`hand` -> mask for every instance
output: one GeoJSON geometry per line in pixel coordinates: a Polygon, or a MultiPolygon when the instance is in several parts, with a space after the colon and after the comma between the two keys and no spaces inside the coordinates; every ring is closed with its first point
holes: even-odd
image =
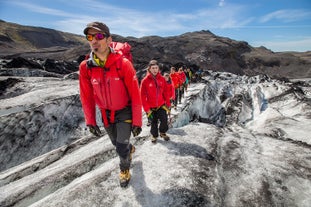
{"type": "Polygon", "coordinates": [[[98,126],[97,125],[93,126],[92,125],[88,125],[89,129],[90,132],[97,137],[101,137],[101,132],[98,126]]]}
{"type": "Polygon", "coordinates": [[[137,136],[141,133],[142,129],[142,128],[138,126],[133,126],[132,129],[132,133],[135,138],[137,136]]]}
{"type": "Polygon", "coordinates": [[[153,119],[153,111],[149,110],[151,111],[147,112],[148,123],[149,121],[151,123],[153,119]]]}

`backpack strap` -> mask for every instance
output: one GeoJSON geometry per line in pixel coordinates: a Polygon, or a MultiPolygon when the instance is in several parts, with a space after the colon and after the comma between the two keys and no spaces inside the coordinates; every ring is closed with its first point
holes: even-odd
{"type": "Polygon", "coordinates": [[[115,112],[117,111],[111,110],[110,113],[110,120],[108,120],[107,116],[106,112],[107,114],[107,110],[104,109],[102,115],[103,122],[105,127],[109,127],[110,124],[113,124],[122,122],[131,124],[132,123],[132,119],[128,119],[121,121],[117,121],[116,123],[115,118],[115,112]]]}
{"type": "Polygon", "coordinates": [[[110,110],[110,119],[108,119],[107,115],[107,111],[108,110],[104,109],[102,111],[102,117],[103,123],[105,127],[109,127],[110,124],[114,124],[115,122],[115,110],[110,110]]]}
{"type": "Polygon", "coordinates": [[[104,126],[104,127],[108,127],[109,126],[109,122],[106,114],[106,110],[104,109],[101,114],[102,114],[102,118],[104,126]]]}

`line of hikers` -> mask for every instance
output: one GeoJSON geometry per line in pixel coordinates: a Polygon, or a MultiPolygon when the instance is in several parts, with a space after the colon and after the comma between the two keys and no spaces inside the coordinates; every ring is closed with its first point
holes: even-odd
{"type": "Polygon", "coordinates": [[[181,103],[181,99],[184,97],[184,93],[187,92],[188,85],[190,84],[192,77],[192,71],[188,68],[183,69],[183,66],[179,67],[178,71],[176,71],[176,69],[173,65],[170,69],[170,74],[166,73],[164,73],[164,76],[168,78],[168,81],[170,77],[170,79],[174,88],[174,94],[172,100],[172,104],[173,102],[174,109],[176,109],[178,102],[179,104],[181,103]]]}
{"type": "Polygon", "coordinates": [[[167,142],[170,138],[166,133],[168,130],[168,116],[173,105],[176,110],[177,103],[181,103],[181,99],[191,78],[190,68],[186,74],[181,66],[177,71],[173,66],[169,74],[161,75],[159,65],[156,60],[151,60],[148,65],[148,70],[140,85],[130,57],[126,58],[124,54],[125,50],[123,47],[123,53],[117,50],[118,44],[113,43],[109,28],[106,24],[99,22],[91,22],[83,29],[91,49],[90,53],[85,60],[80,63],[79,70],[79,79],[80,97],[87,127],[91,133],[98,137],[102,135],[101,131],[96,122],[96,106],[100,109],[103,125],[120,159],[120,172],[119,177],[121,187],[126,187],[130,181],[131,175],[129,171],[132,159],[132,155],[135,151],[135,147],[130,142],[131,132],[134,137],[139,135],[142,130],[142,109],[144,110],[148,118],[150,125],[151,141],[155,144],[159,135],[167,142]]]}
{"type": "Polygon", "coordinates": [[[170,140],[166,133],[169,127],[168,124],[168,116],[170,116],[170,112],[172,105],[176,111],[177,107],[177,104],[180,103],[189,83],[188,79],[182,67],[179,68],[177,73],[175,67],[171,67],[170,73],[164,73],[162,77],[158,62],[155,60],[151,60],[148,65],[147,72],[146,76],[142,79],[140,87],[143,108],[147,115],[148,121],[147,126],[151,126],[150,132],[151,134],[151,141],[155,144],[159,135],[167,141],[170,140]]]}

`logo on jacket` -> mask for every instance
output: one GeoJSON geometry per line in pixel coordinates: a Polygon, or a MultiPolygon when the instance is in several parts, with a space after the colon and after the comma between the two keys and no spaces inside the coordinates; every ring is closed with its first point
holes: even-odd
{"type": "Polygon", "coordinates": [[[98,80],[97,79],[93,79],[92,82],[92,84],[97,85],[95,84],[99,84],[98,80]]]}

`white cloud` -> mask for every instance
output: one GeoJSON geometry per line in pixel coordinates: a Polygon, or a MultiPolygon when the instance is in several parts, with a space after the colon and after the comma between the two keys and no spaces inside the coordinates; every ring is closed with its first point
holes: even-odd
{"type": "Polygon", "coordinates": [[[189,13],[181,13],[177,11],[164,10],[151,12],[149,11],[143,11],[125,8],[108,4],[94,0],[86,0],[82,5],[69,2],[63,2],[65,8],[69,7],[76,8],[75,12],[69,13],[64,10],[59,10],[41,6],[35,4],[19,2],[17,5],[33,12],[42,13],[49,15],[63,17],[63,19],[49,23],[53,24],[53,28],[59,30],[73,33],[82,34],[82,31],[86,24],[91,21],[104,21],[110,28],[112,33],[124,36],[133,36],[138,37],[156,34],[162,36],[181,34],[185,32],[202,30],[202,29],[225,28],[230,28],[239,27],[244,25],[252,20],[241,16],[245,8],[245,7],[239,5],[225,4],[225,0],[219,0],[219,6],[214,8],[203,8],[197,11],[189,13]]]}
{"type": "Polygon", "coordinates": [[[225,0],[220,0],[219,4],[217,4],[221,7],[225,5],[225,0]]]}
{"type": "Polygon", "coordinates": [[[279,10],[274,12],[273,12],[266,15],[261,18],[260,17],[260,22],[263,23],[265,23],[274,19],[276,19],[287,23],[290,22],[294,22],[300,20],[306,19],[311,17],[311,13],[310,11],[302,10],[279,10]]]}
{"type": "Polygon", "coordinates": [[[11,2],[16,5],[24,8],[28,10],[33,12],[45,14],[54,16],[58,16],[67,17],[72,15],[68,13],[61,10],[53,9],[46,7],[41,6],[29,3],[23,2],[11,2]]]}

